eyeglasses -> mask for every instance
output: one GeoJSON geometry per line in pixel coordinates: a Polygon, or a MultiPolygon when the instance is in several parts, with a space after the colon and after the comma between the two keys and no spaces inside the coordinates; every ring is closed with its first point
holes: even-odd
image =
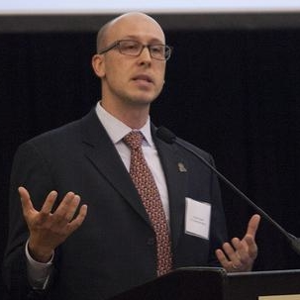
{"type": "Polygon", "coordinates": [[[113,43],[107,47],[101,50],[100,50],[98,54],[103,54],[115,48],[117,48],[121,54],[132,56],[139,56],[142,52],[145,47],[148,48],[151,57],[158,60],[168,60],[171,56],[172,51],[172,47],[162,44],[158,44],[144,45],[141,43],[137,41],[131,40],[118,40],[113,43]]]}

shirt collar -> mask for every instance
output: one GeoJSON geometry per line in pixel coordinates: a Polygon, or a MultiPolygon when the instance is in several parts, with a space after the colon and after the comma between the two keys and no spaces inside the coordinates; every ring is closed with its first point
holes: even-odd
{"type": "MultiPolygon", "coordinates": [[[[103,125],[109,136],[113,142],[115,144],[119,143],[126,135],[132,131],[132,129],[116,118],[109,113],[100,105],[100,101],[99,101],[96,106],[96,113],[99,119],[103,125]]],[[[150,118],[150,116],[149,116],[145,125],[141,128],[139,130],[143,135],[146,142],[149,146],[153,147],[154,145],[151,133],[150,118]]]]}

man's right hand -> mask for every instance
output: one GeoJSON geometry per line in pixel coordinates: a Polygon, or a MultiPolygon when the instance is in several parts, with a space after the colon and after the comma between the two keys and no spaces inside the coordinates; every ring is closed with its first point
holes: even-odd
{"type": "Polygon", "coordinates": [[[30,236],[29,237],[29,252],[33,259],[40,262],[48,262],[50,259],[56,247],[63,243],[75,230],[81,226],[87,214],[87,205],[81,205],[79,212],[75,217],[75,214],[79,206],[80,201],[80,197],[72,192],[68,192],[54,212],[52,210],[57,197],[57,191],[51,191],[46,198],[40,212],[35,209],[31,200],[29,192],[23,187],[19,187],[18,191],[21,197],[22,208],[24,217],[29,229],[30,236]]]}

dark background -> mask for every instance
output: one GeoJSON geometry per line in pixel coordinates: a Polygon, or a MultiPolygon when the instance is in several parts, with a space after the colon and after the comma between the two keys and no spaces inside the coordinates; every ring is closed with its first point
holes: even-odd
{"type": "MultiPolygon", "coordinates": [[[[287,230],[300,237],[300,170],[300,103],[300,26],[265,26],[253,25],[250,18],[244,26],[203,26],[186,28],[166,28],[167,43],[174,46],[173,58],[168,62],[165,89],[152,108],[152,121],[157,125],[164,125],[182,137],[211,153],[214,157],[219,170],[258,205],[266,211],[287,230]]],[[[14,152],[20,143],[40,133],[81,117],[91,109],[100,97],[100,83],[93,74],[90,61],[95,49],[96,29],[41,30],[38,26],[29,30],[10,30],[5,22],[7,30],[0,30],[0,150],[0,259],[2,259],[7,236],[9,175],[14,152]]],[[[289,246],[285,238],[272,226],[263,220],[257,236],[259,254],[254,270],[300,269],[300,258],[289,246]]],[[[230,235],[242,237],[253,209],[222,184],[222,191],[230,235]]],[[[103,24],[99,20],[97,28],[103,24]]],[[[0,295],[2,290],[0,281],[0,295]]]]}

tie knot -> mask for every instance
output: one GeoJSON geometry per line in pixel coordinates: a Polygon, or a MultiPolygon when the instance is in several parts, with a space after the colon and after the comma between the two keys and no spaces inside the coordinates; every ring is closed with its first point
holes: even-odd
{"type": "Polygon", "coordinates": [[[132,131],[124,137],[123,140],[127,146],[128,145],[131,149],[135,149],[140,148],[142,143],[143,137],[142,133],[138,131],[132,131]]]}

